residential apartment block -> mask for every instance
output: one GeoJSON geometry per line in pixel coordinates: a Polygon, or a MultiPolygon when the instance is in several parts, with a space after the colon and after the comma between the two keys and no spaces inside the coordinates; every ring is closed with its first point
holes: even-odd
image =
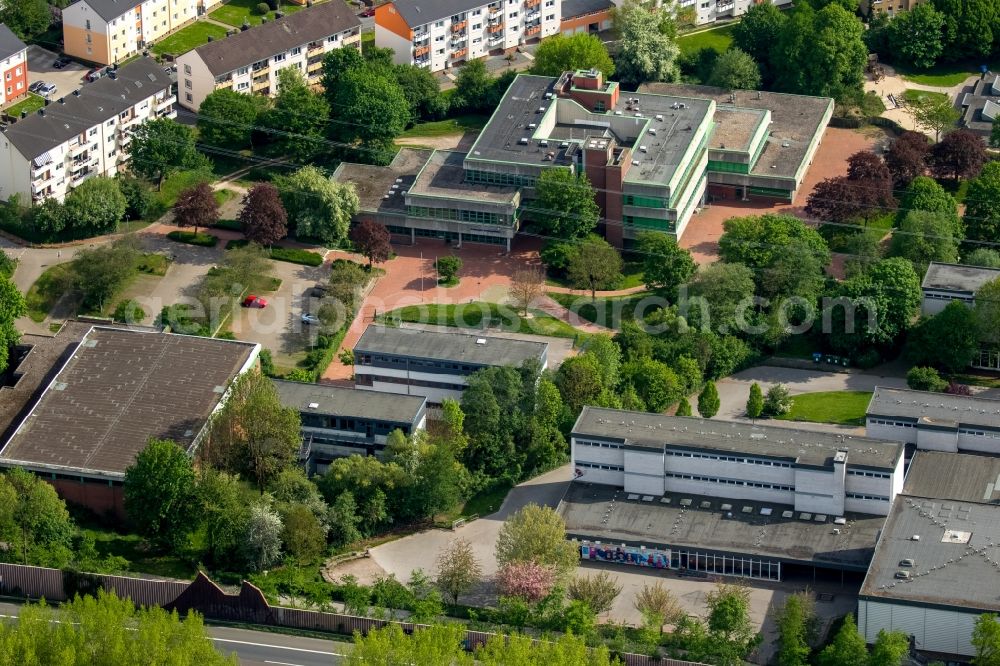
{"type": "Polygon", "coordinates": [[[920,450],[946,451],[951,453],[966,452],[1000,455],[1000,401],[976,396],[963,396],[932,392],[876,387],[866,411],[866,434],[872,437],[894,440],[913,445],[920,450]]]}
{"type": "Polygon", "coordinates": [[[478,0],[394,0],[377,7],[375,11],[376,46],[393,48],[396,63],[420,65],[436,72],[469,60],[479,58],[495,51],[500,52],[558,33],[561,19],[561,0],[495,0],[489,3],[478,0]]]}
{"type": "Polygon", "coordinates": [[[303,443],[299,456],[311,473],[323,473],[333,459],[355,454],[366,455],[380,455],[384,450],[388,435],[397,429],[408,436],[426,427],[426,398],[419,396],[406,396],[377,393],[351,388],[275,380],[274,383],[283,406],[297,409],[300,414],[303,443]]]}
{"type": "Polygon", "coordinates": [[[27,46],[5,25],[0,23],[0,107],[8,104],[27,94],[29,84],[28,77],[27,46]]]}
{"type": "Polygon", "coordinates": [[[467,377],[480,369],[498,366],[520,367],[525,362],[537,362],[541,370],[547,366],[548,344],[515,339],[472,335],[465,333],[447,333],[369,325],[353,349],[354,359],[355,386],[360,389],[426,397],[429,402],[439,405],[444,398],[460,399],[467,383],[467,377]]]}
{"type": "Polygon", "coordinates": [[[436,237],[459,245],[464,241],[506,245],[508,249],[523,220],[533,216],[534,183],[546,169],[564,169],[588,175],[603,215],[602,229],[611,244],[627,247],[642,230],[660,231],[680,238],[693,214],[712,196],[793,200],[821,140],[833,108],[832,99],[760,92],[733,92],[701,86],[664,86],[623,94],[616,82],[605,81],[599,71],[565,72],[561,77],[517,75],[469,152],[404,150],[387,168],[341,163],[333,177],[355,185],[361,201],[358,219],[373,219],[398,235],[436,237]]]}
{"type": "Polygon", "coordinates": [[[62,10],[64,47],[65,53],[76,58],[105,65],[120,62],[138,53],[158,40],[220,4],[222,0],[79,0],[62,10]]]}
{"type": "Polygon", "coordinates": [[[175,99],[169,75],[152,58],[141,58],[100,79],[46,105],[35,113],[12,124],[0,133],[0,200],[19,193],[26,202],[52,197],[61,201],[69,190],[94,175],[113,176],[127,159],[126,148],[136,127],[149,119],[176,116],[175,99]]]}
{"type": "Polygon", "coordinates": [[[613,11],[621,0],[561,0],[561,14],[560,33],[565,36],[570,36],[580,33],[588,33],[593,34],[603,31],[611,30],[613,26],[613,11]]]}
{"type": "Polygon", "coordinates": [[[331,0],[220,40],[207,43],[178,57],[178,101],[182,107],[197,111],[205,97],[215,90],[225,88],[248,94],[273,95],[277,93],[278,73],[285,68],[297,68],[311,85],[320,85],[323,58],[326,53],[337,48],[351,48],[360,50],[360,20],[348,5],[338,0],[331,0]]]}
{"type": "Polygon", "coordinates": [[[904,446],[897,442],[785,428],[758,426],[590,407],[583,409],[571,433],[571,454],[577,482],[616,486],[626,492],[656,497],[672,493],[773,503],[797,512],[839,517],[847,513],[887,516],[893,499],[903,486],[904,446]]]}

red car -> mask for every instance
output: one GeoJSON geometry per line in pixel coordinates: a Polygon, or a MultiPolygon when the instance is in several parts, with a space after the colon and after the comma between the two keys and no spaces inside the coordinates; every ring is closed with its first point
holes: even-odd
{"type": "Polygon", "coordinates": [[[375,8],[370,8],[361,13],[360,16],[365,17],[371,17],[375,15],[375,8]]]}
{"type": "Polygon", "coordinates": [[[259,297],[255,295],[249,295],[243,300],[242,305],[243,307],[252,308],[257,308],[262,309],[267,306],[267,301],[263,298],[259,297]]]}

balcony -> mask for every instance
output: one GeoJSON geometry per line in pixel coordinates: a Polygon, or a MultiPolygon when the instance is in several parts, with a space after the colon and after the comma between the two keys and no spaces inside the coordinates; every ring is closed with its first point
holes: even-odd
{"type": "Polygon", "coordinates": [[[502,22],[496,24],[492,24],[488,27],[488,31],[491,35],[495,35],[499,33],[502,33],[504,26],[502,22]]]}
{"type": "Polygon", "coordinates": [[[155,111],[161,111],[165,109],[172,108],[175,101],[173,95],[168,95],[161,99],[155,101],[155,111]]]}
{"type": "Polygon", "coordinates": [[[525,18],[525,22],[530,22],[538,20],[540,21],[541,17],[540,11],[534,11],[526,13],[525,18]]]}
{"type": "Polygon", "coordinates": [[[69,168],[70,173],[75,173],[88,166],[88,161],[85,157],[85,159],[81,159],[73,160],[69,168]]]}
{"type": "Polygon", "coordinates": [[[417,59],[421,58],[426,55],[430,53],[430,46],[423,46],[415,48],[414,53],[414,58],[417,59]]]}
{"type": "Polygon", "coordinates": [[[451,39],[451,44],[454,46],[460,44],[462,44],[466,42],[468,38],[468,34],[464,33],[461,34],[453,35],[451,39]]]}
{"type": "Polygon", "coordinates": [[[539,34],[541,31],[541,25],[528,26],[525,31],[525,35],[529,37],[539,34]]]}
{"type": "Polygon", "coordinates": [[[48,186],[53,179],[53,176],[51,170],[42,175],[35,177],[32,182],[32,193],[34,194],[48,186]]]}
{"type": "Polygon", "coordinates": [[[269,82],[268,78],[264,77],[260,79],[254,79],[252,86],[252,91],[256,93],[261,93],[269,87],[269,82]]]}
{"type": "Polygon", "coordinates": [[[718,11],[724,11],[732,9],[734,6],[734,0],[717,0],[716,5],[718,11]]]}
{"type": "Polygon", "coordinates": [[[414,44],[418,44],[429,40],[430,34],[428,33],[423,33],[418,35],[414,35],[412,40],[414,44]]]}
{"type": "Polygon", "coordinates": [[[306,71],[311,74],[313,72],[318,71],[322,69],[323,61],[321,57],[312,61],[307,62],[306,71]]]}
{"type": "Polygon", "coordinates": [[[308,46],[306,51],[307,57],[311,57],[315,55],[319,54],[323,52],[323,43],[310,43],[308,46]]]}
{"type": "Polygon", "coordinates": [[[488,12],[491,17],[498,14],[502,11],[502,4],[493,4],[488,7],[488,12]]]}
{"type": "Polygon", "coordinates": [[[536,7],[540,6],[541,2],[541,0],[525,0],[525,7],[529,8],[536,7]]]}
{"type": "Polygon", "coordinates": [[[233,82],[232,77],[225,79],[216,81],[216,89],[232,88],[233,82]]]}
{"type": "Polygon", "coordinates": [[[75,157],[83,153],[87,150],[89,146],[85,141],[70,147],[69,154],[71,157],[75,157]]]}
{"type": "Polygon", "coordinates": [[[453,33],[463,31],[467,26],[467,20],[463,20],[452,24],[451,29],[453,33]]]}
{"type": "Polygon", "coordinates": [[[468,53],[468,49],[463,48],[452,52],[451,57],[454,60],[458,60],[466,57],[468,53]]]}

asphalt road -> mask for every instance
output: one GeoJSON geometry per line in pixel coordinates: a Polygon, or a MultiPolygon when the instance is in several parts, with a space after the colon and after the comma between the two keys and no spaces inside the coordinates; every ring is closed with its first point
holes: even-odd
{"type": "MultiPolygon", "coordinates": [[[[277,633],[227,627],[209,626],[208,631],[212,640],[218,649],[227,654],[236,653],[240,663],[245,666],[262,666],[266,665],[289,666],[328,666],[342,663],[350,644],[336,641],[288,635],[277,633]]],[[[20,606],[12,603],[0,603],[0,618],[18,617],[20,606]]]]}

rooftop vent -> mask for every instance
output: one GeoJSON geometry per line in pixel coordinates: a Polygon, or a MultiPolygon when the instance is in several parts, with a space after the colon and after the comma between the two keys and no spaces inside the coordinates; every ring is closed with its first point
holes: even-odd
{"type": "Polygon", "coordinates": [[[915,534],[910,537],[911,542],[912,541],[919,541],[920,539],[920,535],[916,534],[915,534]]]}
{"type": "Polygon", "coordinates": [[[481,345],[486,345],[487,343],[487,339],[485,338],[477,338],[476,343],[476,344],[481,345]]]}
{"type": "Polygon", "coordinates": [[[308,404],[308,408],[311,409],[317,409],[319,406],[319,404],[315,402],[312,402],[308,404]]]}

